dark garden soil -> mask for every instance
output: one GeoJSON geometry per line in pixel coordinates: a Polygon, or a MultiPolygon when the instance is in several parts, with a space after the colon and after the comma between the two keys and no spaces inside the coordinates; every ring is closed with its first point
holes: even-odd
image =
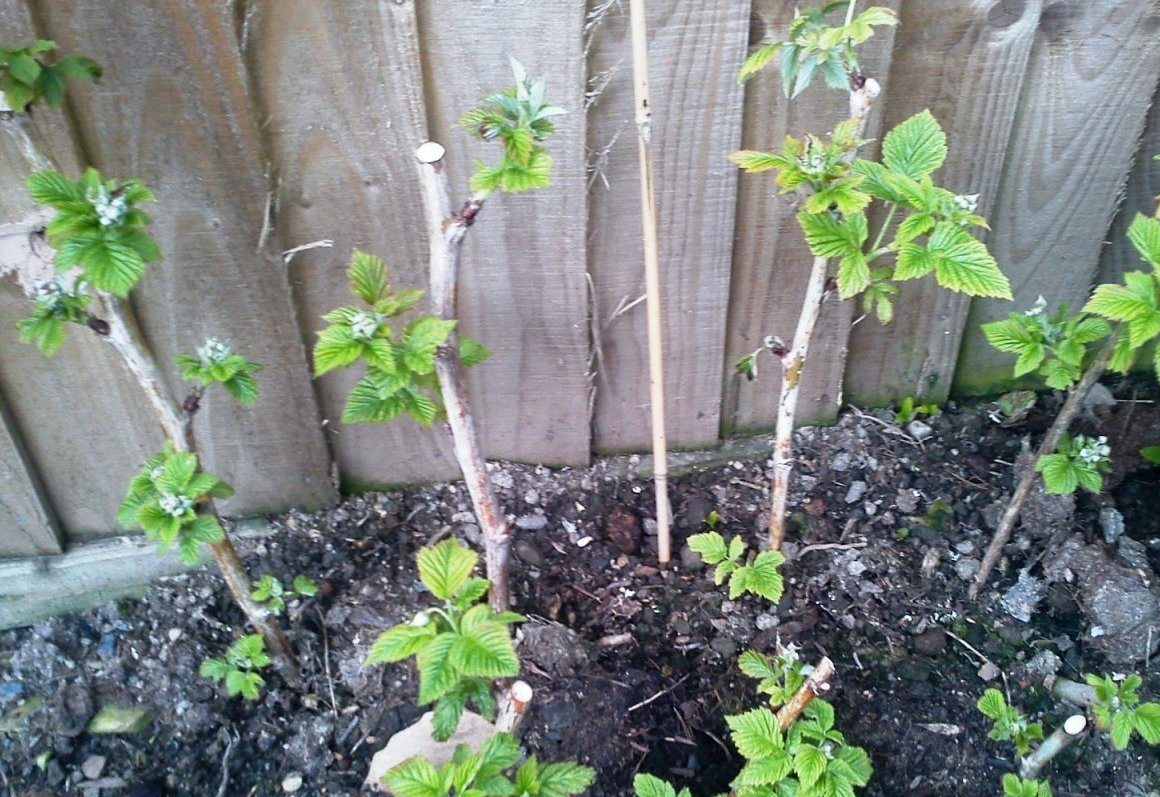
{"type": "MultiPolygon", "coordinates": [[[[838,666],[831,697],[846,739],[867,749],[875,770],[865,795],[992,797],[1014,757],[1009,744],[991,741],[975,702],[987,686],[997,686],[1052,727],[1063,715],[1040,687],[1046,670],[1077,678],[1085,672],[1140,671],[1146,696],[1160,696],[1160,667],[1108,661],[1108,636],[1097,636],[1079,585],[1043,577],[1050,552],[1072,539],[1129,560],[1130,572],[1152,584],[1160,556],[1160,478],[1139,458],[1116,471],[1109,495],[1079,498],[1075,510],[1049,503],[1012,539],[1005,565],[975,603],[966,591],[1008,491],[1022,435],[1046,427],[1050,406],[1008,429],[994,422],[986,405],[948,411],[907,433],[886,412],[846,414],[837,426],[800,431],[784,599],[776,607],[752,596],[731,602],[687,551],[665,572],[655,567],[651,480],[630,477],[630,459],[607,460],[581,471],[501,465],[493,469],[503,504],[519,525],[512,575],[518,610],[528,616],[521,644],[525,675],[538,694],[523,730],[523,742],[543,760],[579,759],[600,771],[591,795],[626,795],[634,772],[647,771],[690,786],[697,797],[722,793],[740,765],[722,717],[757,705],[751,682],[735,668],[739,652],[793,643],[811,661],[828,654],[838,666]],[[1037,591],[1027,622],[1015,618],[1001,601],[1027,566],[1037,591]],[[1128,541],[1108,546],[1096,517],[1112,505],[1125,515],[1128,541]]],[[[220,655],[239,629],[240,617],[212,570],[162,581],[146,597],[0,634],[0,783],[4,795],[351,795],[359,793],[370,757],[390,735],[417,717],[415,674],[404,665],[361,666],[375,635],[426,605],[413,565],[418,548],[450,534],[477,544],[479,533],[461,484],[358,497],[325,512],[274,517],[271,536],[241,545],[252,574],[309,575],[320,583],[320,595],[291,606],[289,624],[310,688],[298,695],[275,679],[257,703],[231,698],[196,672],[204,657],[220,655]],[[147,707],[154,715],[145,732],[104,737],[85,730],[96,709],[111,704],[147,707]]],[[[671,480],[678,549],[715,509],[721,530],[756,544],[764,527],[768,463],[763,460],[719,463],[671,480]]],[[[1137,741],[1124,753],[1113,752],[1104,737],[1089,737],[1049,770],[1055,795],[1160,795],[1160,756],[1137,741]]],[[[1160,438],[1155,406],[1125,401],[1091,415],[1116,451],[1131,452],[1160,438]]],[[[1142,654],[1152,639],[1120,639],[1116,643],[1142,654]]]]}

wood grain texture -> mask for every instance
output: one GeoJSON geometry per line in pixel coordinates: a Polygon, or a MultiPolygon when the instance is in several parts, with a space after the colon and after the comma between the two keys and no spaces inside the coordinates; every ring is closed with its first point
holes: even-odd
{"type": "Polygon", "coordinates": [[[1101,255],[1098,282],[1120,282],[1124,273],[1135,270],[1148,270],[1149,266],[1143,261],[1138,252],[1127,239],[1127,230],[1137,213],[1152,215],[1156,210],[1160,195],[1160,160],[1154,159],[1154,155],[1160,154],[1160,84],[1153,98],[1146,126],[1136,151],[1133,165],[1122,203],[1109,232],[1101,255]]]}
{"type": "MultiPolygon", "coordinates": [[[[288,267],[304,343],[312,349],[325,312],[353,301],[345,272],[354,248],[377,254],[388,264],[393,284],[401,288],[427,288],[426,249],[413,151],[427,136],[414,2],[376,0],[336,3],[318,0],[258,0],[246,11],[243,43],[262,117],[260,125],[272,159],[277,190],[275,234],[284,249],[323,239],[333,239],[334,246],[297,253],[288,267]],[[302,70],[303,53],[309,53],[313,68],[302,70]]],[[[329,374],[316,383],[331,447],[346,487],[420,482],[452,477],[458,473],[444,427],[424,428],[405,418],[390,424],[345,426],[339,423],[349,390],[362,374],[353,370],[329,374]]]]}
{"type": "MultiPolygon", "coordinates": [[[[0,553],[14,555],[49,552],[65,541],[120,533],[114,518],[128,481],[148,451],[161,442],[160,433],[151,425],[131,379],[123,372],[113,351],[87,329],[69,328],[66,343],[53,359],[47,361],[34,346],[20,343],[15,323],[32,309],[26,291],[52,274],[52,266],[33,254],[31,239],[22,236],[5,240],[0,257],[0,389],[6,412],[0,446],[4,482],[0,483],[0,504],[22,517],[17,522],[0,522],[0,553]]],[[[0,132],[0,224],[21,220],[37,210],[24,184],[31,167],[23,145],[7,124],[0,132]]],[[[28,143],[45,159],[72,175],[78,174],[78,158],[70,129],[61,110],[39,107],[27,126],[28,143]]],[[[0,17],[5,20],[6,34],[23,43],[39,38],[25,6],[13,0],[0,0],[0,17]]],[[[85,81],[69,80],[70,93],[91,89],[85,81]]]]}
{"type": "Polygon", "coordinates": [[[151,268],[133,295],[141,323],[163,370],[170,370],[173,391],[184,394],[170,364],[176,354],[191,351],[209,336],[221,337],[266,368],[259,377],[262,393],[256,408],[242,408],[217,390],[203,401],[195,426],[205,468],[235,485],[239,493],[223,507],[231,515],[280,510],[288,505],[317,506],[333,499],[328,457],[284,269],[266,251],[257,251],[268,191],[263,154],[244,78],[232,14],[227,4],[179,0],[123,3],[113,15],[104,2],[37,2],[42,30],[68,51],[87,53],[105,67],[101,88],[74,94],[78,134],[91,160],[107,175],[140,177],[157,195],[152,231],[166,257],[151,268]]]}
{"type": "MultiPolygon", "coordinates": [[[[775,335],[788,342],[793,339],[812,259],[795,216],[800,201],[794,194],[778,195],[772,174],[741,175],[725,355],[723,428],[726,433],[737,431],[751,432],[772,428],[776,417],[780,375],[773,359],[763,359],[758,381],[750,383],[735,373],[734,364],[739,358],[757,349],[766,335],[775,335]]],[[[848,95],[825,86],[820,80],[792,101],[783,96],[778,68],[772,64],[747,84],[742,148],[780,152],[786,135],[822,134],[849,116],[848,95]]],[[[833,420],[842,399],[842,383],[853,304],[832,298],[824,302],[804,370],[796,418],[798,426],[833,420]]],[[[783,39],[797,4],[783,0],[756,0],[750,42],[754,44],[783,39]]],[[[886,99],[890,91],[890,51],[895,29],[879,28],[874,38],[863,45],[859,56],[864,72],[883,84],[886,99]]],[[[880,138],[882,110],[876,106],[871,112],[865,138],[880,138]]],[[[879,4],[898,9],[898,0],[879,4]]],[[[873,158],[877,148],[870,146],[864,152],[873,158]]]]}
{"type": "MultiPolygon", "coordinates": [[[[960,194],[979,194],[979,213],[989,217],[995,202],[1027,62],[1038,25],[1040,2],[978,0],[943,5],[919,0],[907,0],[901,7],[891,65],[891,80],[884,93],[884,131],[924,109],[929,109],[947,133],[949,155],[943,167],[935,174],[936,183],[960,194]]],[[[869,316],[851,334],[845,384],[846,399],[858,406],[881,406],[908,395],[926,402],[944,403],[950,390],[963,329],[970,306],[970,297],[941,288],[932,278],[902,283],[892,324],[883,326],[869,316]]],[[[986,240],[985,229],[976,234],[986,240]]]]}
{"type": "MultiPolygon", "coordinates": [[[[728,305],[732,233],[737,207],[737,171],[725,157],[741,145],[742,88],[735,81],[736,67],[744,57],[748,33],[748,2],[648,2],[649,72],[652,113],[652,153],[656,189],[665,370],[666,431],[672,449],[715,444],[718,436],[725,319],[728,305]]],[[[592,20],[589,59],[589,82],[602,87],[589,113],[588,145],[594,168],[589,195],[589,270],[594,284],[599,353],[595,386],[594,444],[599,451],[639,450],[649,447],[651,427],[645,302],[623,309],[644,295],[639,176],[628,10],[624,5],[592,20]]],[[[592,9],[607,3],[589,2],[592,9]]]]}
{"type": "Polygon", "coordinates": [[[459,303],[461,331],[486,343],[494,356],[468,371],[470,395],[485,456],[551,464],[581,464],[589,457],[586,368],[588,354],[585,246],[583,4],[570,0],[428,0],[418,5],[430,137],[447,146],[453,204],[459,206],[467,197],[467,181],[476,157],[491,163],[498,161],[498,144],[476,142],[455,123],[484,96],[512,86],[508,54],[524,63],[530,75],[546,78],[549,100],[570,113],[557,119],[557,131],[545,144],[554,159],[552,186],[528,194],[492,196],[477,220],[464,245],[459,303]]]}
{"type": "Polygon", "coordinates": [[[991,250],[1011,281],[1016,304],[994,300],[973,300],[957,365],[954,390],[966,394],[994,391],[1009,380],[1012,358],[989,347],[979,327],[982,323],[1002,318],[1015,308],[1027,308],[1042,294],[1052,307],[1063,301],[1076,308],[1086,300],[1098,267],[1100,253],[1124,185],[1160,71],[1160,11],[1152,0],[1089,3],[1072,0],[1052,3],[1043,10],[1029,63],[992,222],[991,250]]]}

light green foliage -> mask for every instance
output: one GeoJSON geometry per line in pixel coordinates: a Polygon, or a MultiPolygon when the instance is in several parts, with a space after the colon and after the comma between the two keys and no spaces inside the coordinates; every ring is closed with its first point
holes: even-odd
{"type": "Polygon", "coordinates": [[[251,594],[252,599],[266,604],[266,608],[274,615],[280,615],[285,609],[286,601],[302,597],[309,597],[317,594],[318,588],[316,582],[304,575],[295,575],[291,588],[286,588],[279,579],[269,574],[265,574],[257,581],[251,594]]]}
{"type": "Polygon", "coordinates": [[[1035,461],[1035,470],[1042,474],[1046,491],[1060,495],[1071,493],[1081,486],[1090,492],[1097,493],[1102,489],[1102,474],[1110,472],[1109,457],[1110,449],[1104,436],[1093,438],[1082,435],[1071,437],[1065,434],[1061,438],[1054,453],[1041,456],[1035,461]]]}
{"type": "MultiPolygon", "coordinates": [[[[375,256],[356,250],[348,271],[351,290],[363,304],[340,307],[322,316],[331,325],[318,333],[319,339],[314,348],[315,376],[364,360],[367,373],[352,389],[342,416],[343,423],[390,421],[403,413],[428,426],[442,414],[434,357],[457,323],[426,314],[411,321],[397,334],[388,322],[416,307],[424,293],[418,289],[392,292],[385,265],[375,256]]],[[[490,354],[481,343],[465,338],[460,341],[461,360],[466,367],[480,362],[490,354]]]]}
{"type": "Polygon", "coordinates": [[[544,187],[550,184],[552,158],[540,144],[555,129],[551,119],[566,112],[546,102],[546,83],[542,80],[531,80],[523,65],[514,59],[510,59],[516,85],[507,91],[487,97],[481,106],[468,112],[460,120],[460,125],[475,137],[485,141],[499,140],[503,147],[503,154],[499,163],[493,167],[477,160],[476,169],[470,180],[470,187],[477,200],[482,201],[496,190],[513,193],[544,187]]]}
{"type": "Polygon", "coordinates": [[[124,298],[144,273],[147,263],[160,259],[160,250],[144,229],[151,219],[137,205],[155,200],[153,194],[136,180],[119,181],[105,180],[95,169],[89,168],[78,181],[72,182],[57,171],[45,170],[28,175],[27,182],[32,198],[38,203],[52,207],[58,213],[46,228],[49,243],[56,249],[55,264],[58,272],[79,266],[86,281],[96,289],[124,298]]]}
{"type": "Polygon", "coordinates": [[[1154,464],[1160,464],[1160,446],[1155,445],[1151,446],[1147,446],[1140,449],[1140,454],[1148,461],[1154,464]]]}
{"type": "Polygon", "coordinates": [[[640,773],[635,776],[633,782],[634,791],[637,797],[692,797],[690,790],[686,787],[677,792],[671,785],[650,774],[640,773]]]}
{"type": "Polygon", "coordinates": [[[494,717],[495,704],[489,688],[491,679],[518,675],[519,665],[508,626],[524,618],[512,612],[493,613],[483,600],[488,588],[486,579],[471,576],[478,560],[477,554],[450,539],[418,552],[418,568],[421,581],[443,605],[420,612],[410,623],[402,623],[387,630],[375,641],[366,660],[367,664],[396,662],[415,657],[420,679],[419,704],[435,703],[433,720],[436,739],[445,740],[451,736],[469,699],[486,718],[494,717]]]}
{"type": "Polygon", "coordinates": [[[756,688],[758,693],[768,696],[771,707],[776,708],[787,703],[806,681],[806,666],[797,654],[796,648],[791,645],[780,650],[777,656],[772,658],[756,651],[747,651],[741,654],[738,662],[740,670],[747,676],[760,679],[756,688]]]}
{"type": "Polygon", "coordinates": [[[722,534],[713,531],[689,536],[687,542],[691,549],[698,553],[707,564],[716,566],[713,580],[719,585],[729,579],[729,598],[734,599],[747,592],[762,596],[775,603],[780,600],[784,589],[783,579],[778,569],[786,560],[779,551],[763,551],[748,559],[744,556],[747,546],[739,536],[735,536],[727,544],[722,534]]]}
{"type": "Polygon", "coordinates": [[[897,411],[894,416],[894,420],[895,424],[900,425],[905,424],[916,418],[923,416],[933,416],[938,414],[940,410],[937,404],[933,403],[922,404],[918,404],[913,396],[908,396],[901,401],[897,411]]]}
{"type": "Polygon", "coordinates": [[[217,542],[226,536],[219,522],[213,515],[197,513],[198,506],[212,498],[226,498],[233,494],[233,488],[216,477],[198,470],[198,457],[192,453],[167,450],[147,460],[138,474],[132,478],[127,496],[118,511],[118,522],[125,528],[142,527],[148,539],[157,541],[162,552],[176,545],[183,562],[196,565],[201,544],[217,542]]]}
{"type": "Polygon", "coordinates": [[[1095,689],[1098,702],[1090,708],[1098,729],[1109,732],[1114,747],[1118,750],[1126,749],[1133,732],[1137,733],[1150,745],[1160,744],[1160,703],[1152,702],[1141,703],[1138,690],[1143,681],[1136,673],[1118,677],[1087,674],[1085,678],[1086,682],[1095,689]]]}
{"type": "Polygon", "coordinates": [[[1000,351],[1018,355],[1014,368],[1015,379],[1034,372],[1043,378],[1049,387],[1062,390],[1070,389],[1081,377],[1083,361],[1089,344],[1107,337],[1112,330],[1104,319],[1086,312],[1070,315],[1067,303],[1062,303],[1054,315],[1046,315],[1046,301],[1041,296],[1032,308],[1022,313],[1010,313],[1007,319],[983,324],[982,329],[989,343],[1000,351]]]}
{"type": "Polygon", "coordinates": [[[765,797],[769,795],[800,797],[853,797],[855,787],[865,786],[873,771],[864,749],[847,744],[843,734],[834,728],[834,710],[828,703],[816,698],[805,708],[801,717],[783,734],[773,711],[764,707],[726,718],[734,745],[747,761],[731,786],[736,797],[765,797]]]}
{"type": "Polygon", "coordinates": [[[977,703],[978,710],[987,717],[993,720],[993,728],[989,733],[989,738],[1000,741],[1009,740],[1013,742],[1019,755],[1024,756],[1031,751],[1031,741],[1044,739],[1042,726],[1038,723],[1031,723],[1025,715],[1016,708],[1008,704],[1002,692],[993,688],[988,688],[977,703]]]}
{"type": "Polygon", "coordinates": [[[263,369],[260,365],[234,353],[229,345],[220,339],[210,337],[196,351],[196,355],[178,355],[175,360],[182,373],[183,379],[194,382],[203,388],[215,383],[221,383],[230,395],[244,405],[252,405],[258,398],[258,384],[252,375],[263,369]]]}
{"type": "Polygon", "coordinates": [[[389,791],[398,797],[567,797],[584,791],[593,781],[595,774],[593,769],[571,762],[541,764],[534,755],[517,768],[520,752],[519,744],[509,733],[498,733],[483,744],[478,752],[472,753],[468,745],[458,745],[449,763],[437,768],[424,759],[416,757],[407,760],[390,770],[382,779],[389,791]]]}
{"type": "Polygon", "coordinates": [[[893,319],[893,301],[899,290],[895,282],[920,278],[932,273],[940,286],[974,296],[1011,299],[1010,285],[984,244],[967,231],[987,224],[975,211],[977,196],[957,195],[934,184],[931,176],[946,158],[946,136],[930,112],[924,110],[896,126],[883,140],[882,164],[853,157],[863,142],[856,137],[856,122],[849,120],[838,126],[828,141],[812,135],[800,140],[788,136],[780,154],[741,151],[730,157],[746,171],[778,170],[777,182],[782,193],[806,186],[810,193],[797,217],[814,256],[838,260],[837,287],[841,299],[863,295],[863,309],[888,324],[893,319]],[[876,200],[885,204],[887,216],[872,238],[866,209],[876,200]],[[898,224],[892,224],[899,213],[903,214],[898,224]],[[894,238],[884,244],[891,231],[894,238]]]}
{"type": "Polygon", "coordinates": [[[83,292],[83,283],[74,283],[70,289],[58,277],[39,286],[35,298],[34,310],[31,315],[18,321],[21,342],[35,344],[45,357],[50,357],[58,351],[64,341],[66,323],[85,324],[88,318],[87,308],[92,298],[83,292]]]}
{"type": "MultiPolygon", "coordinates": [[[[1084,312],[1092,313],[1126,326],[1127,334],[1120,337],[1109,366],[1113,370],[1126,373],[1131,367],[1137,353],[1144,345],[1160,337],[1160,218],[1137,214],[1128,231],[1128,238],[1143,260],[1151,266],[1151,272],[1137,271],[1125,273],[1122,284],[1099,284],[1084,308],[1084,312]]],[[[1152,368],[1160,379],[1160,346],[1156,346],[1152,368]]]]}
{"type": "Polygon", "coordinates": [[[250,700],[256,700],[265,681],[257,671],[270,665],[271,661],[265,650],[264,642],[261,634],[251,634],[240,638],[228,648],[224,658],[211,658],[202,662],[198,672],[203,676],[219,682],[224,681],[229,696],[239,695],[250,700]]]}
{"type": "Polygon", "coordinates": [[[808,87],[816,74],[820,74],[830,87],[845,90],[849,85],[849,75],[860,72],[854,47],[871,38],[876,26],[897,24],[896,13],[889,8],[873,6],[855,16],[852,0],[825,3],[822,7],[796,11],[786,41],[763,45],[747,58],[740,70],[739,81],[747,80],[777,57],[780,65],[784,94],[788,97],[795,97],[808,87]],[[828,25],[824,17],[835,10],[846,14],[844,22],[838,25],[828,25]]]}
{"type": "Polygon", "coordinates": [[[1002,779],[1003,797],[1054,797],[1048,781],[1032,780],[1023,779],[1012,773],[1005,773],[1002,779]]]}
{"type": "Polygon", "coordinates": [[[0,89],[10,110],[23,113],[42,100],[50,106],[58,106],[63,102],[66,78],[71,76],[94,80],[99,79],[103,70],[91,59],[81,56],[69,56],[49,62],[42,57],[58,48],[52,40],[39,40],[21,48],[0,48],[0,89]]]}

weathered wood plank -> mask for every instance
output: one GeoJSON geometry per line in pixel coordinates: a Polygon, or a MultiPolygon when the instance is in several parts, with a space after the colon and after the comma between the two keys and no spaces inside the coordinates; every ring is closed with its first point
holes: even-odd
{"type": "Polygon", "coordinates": [[[1097,270],[1101,251],[1143,127],[1160,68],[1160,17],[1152,0],[1120,0],[1106,3],[1056,2],[1044,8],[1029,63],[995,209],[990,247],[1012,282],[1016,305],[994,300],[972,301],[953,389],[964,394],[991,392],[1010,383],[1011,358],[988,347],[979,325],[1002,317],[1015,308],[1026,308],[1042,294],[1053,307],[1063,300],[1075,308],[1086,299],[1097,270]]]}
{"type": "Polygon", "coordinates": [[[49,0],[36,5],[44,32],[69,51],[84,52],[102,64],[106,71],[100,89],[74,93],[78,134],[94,164],[110,175],[141,177],[157,194],[153,230],[166,259],[151,269],[134,295],[142,325],[164,369],[169,368],[175,392],[184,392],[169,364],[177,353],[191,351],[209,336],[221,337],[266,367],[260,377],[262,395],[256,408],[242,408],[221,394],[206,398],[195,425],[205,467],[240,488],[224,509],[233,515],[284,509],[287,505],[316,506],[333,498],[328,459],[284,268],[259,245],[267,199],[264,156],[247,91],[230,4],[126,2],[112,15],[105,3],[49,0]]]}
{"type": "MultiPolygon", "coordinates": [[[[246,12],[243,43],[262,117],[260,127],[269,146],[277,188],[276,235],[284,249],[329,238],[335,245],[298,253],[288,267],[305,344],[312,348],[324,313],[351,300],[344,271],[355,248],[378,254],[388,263],[395,286],[427,287],[424,228],[412,151],[427,135],[414,3],[332,2],[321,0],[259,0],[246,12]],[[302,53],[309,53],[313,68],[302,70],[302,53]]],[[[338,423],[349,391],[361,373],[330,373],[316,384],[342,481],[352,489],[387,483],[410,483],[450,477],[458,473],[444,428],[426,429],[405,418],[394,423],[347,427],[338,423]]]]}
{"type": "Polygon", "coordinates": [[[417,5],[431,137],[447,146],[454,204],[467,197],[467,180],[475,157],[495,163],[498,145],[476,142],[455,124],[460,116],[486,95],[510,87],[512,80],[507,55],[520,59],[532,75],[547,79],[549,100],[567,110],[547,146],[555,161],[552,187],[523,195],[492,197],[465,243],[459,304],[463,332],[487,344],[494,357],[469,371],[471,398],[486,456],[558,464],[585,463],[589,455],[586,369],[588,356],[585,244],[583,4],[574,0],[503,3],[457,0],[428,0],[417,5]]]}
{"type": "Polygon", "coordinates": [[[1127,229],[1138,212],[1149,216],[1155,212],[1160,194],[1160,160],[1154,159],[1154,155],[1160,154],[1160,84],[1153,98],[1147,123],[1135,155],[1134,165],[1127,186],[1122,204],[1109,232],[1101,255],[1098,282],[1119,282],[1125,272],[1148,268],[1127,238],[1127,229]]]}
{"type": "MultiPolygon", "coordinates": [[[[943,5],[916,0],[907,0],[901,7],[891,66],[891,81],[884,94],[885,131],[927,107],[947,132],[949,155],[936,177],[939,184],[959,193],[979,195],[979,212],[987,217],[993,210],[1026,66],[1039,22],[1040,3],[981,0],[943,5]]],[[[867,317],[851,334],[845,384],[846,397],[852,404],[881,406],[907,396],[942,404],[949,394],[962,334],[970,304],[969,297],[940,288],[932,278],[902,284],[894,321],[886,327],[867,317]]]]}
{"type": "MultiPolygon", "coordinates": [[[[52,274],[52,266],[34,255],[28,235],[12,235],[0,242],[0,392],[4,397],[9,420],[2,435],[11,442],[0,443],[7,475],[0,487],[0,503],[17,509],[26,520],[0,524],[0,547],[5,555],[47,553],[67,541],[117,533],[115,514],[127,484],[146,452],[160,443],[160,436],[142,414],[134,383],[122,371],[113,352],[94,335],[80,328],[70,328],[65,345],[50,362],[33,347],[19,342],[15,322],[30,313],[32,303],[27,294],[52,274]],[[27,533],[38,541],[30,551],[27,533]],[[29,491],[39,484],[42,496],[29,491]]],[[[78,170],[78,160],[70,130],[61,111],[41,106],[23,128],[6,122],[0,130],[0,225],[32,218],[38,212],[23,182],[37,161],[46,161],[74,175],[78,170]]],[[[31,41],[38,37],[24,4],[15,0],[0,0],[0,16],[13,43],[31,41]]],[[[70,91],[87,91],[85,81],[70,81],[70,91]]]]}
{"type": "MultiPolygon", "coordinates": [[[[723,428],[728,432],[770,429],[775,423],[780,375],[770,359],[754,384],[735,374],[735,360],[759,348],[765,335],[773,334],[788,342],[793,339],[812,259],[795,216],[799,200],[792,194],[779,196],[771,174],[741,175],[725,356],[723,428]]],[[[793,101],[784,99],[779,71],[772,65],[747,84],[742,148],[779,152],[786,135],[822,134],[849,115],[847,94],[829,88],[820,81],[793,101]]],[[[843,373],[853,304],[830,299],[823,305],[803,375],[796,419],[799,426],[833,419],[841,402],[843,373]]],[[[750,41],[754,44],[783,37],[798,4],[786,0],[755,0],[750,41]]],[[[881,28],[863,47],[859,57],[865,73],[877,79],[889,95],[891,70],[889,57],[894,35],[893,28],[881,28]]],[[[880,138],[882,111],[873,109],[865,137],[880,138]]],[[[897,9],[898,1],[879,3],[897,9]]]]}
{"type": "MultiPolygon", "coordinates": [[[[652,105],[652,146],[658,215],[667,435],[671,448],[711,445],[718,439],[725,321],[728,302],[733,229],[737,206],[737,172],[725,156],[739,147],[743,91],[735,79],[735,69],[744,57],[748,33],[748,3],[664,1],[648,3],[650,89],[652,105]]],[[[597,94],[589,113],[588,147],[592,157],[589,202],[589,269],[594,285],[596,362],[594,435],[597,450],[614,451],[647,448],[650,440],[648,346],[644,292],[639,176],[628,8],[591,0],[589,79],[597,94]]]]}

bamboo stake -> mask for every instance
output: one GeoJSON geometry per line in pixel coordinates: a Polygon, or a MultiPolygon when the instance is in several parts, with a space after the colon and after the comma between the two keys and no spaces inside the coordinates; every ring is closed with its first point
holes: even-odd
{"type": "Polygon", "coordinates": [[[658,540],[658,559],[661,566],[667,565],[671,558],[670,509],[667,478],[668,473],[665,417],[664,374],[661,303],[654,172],[651,153],[652,118],[651,113],[645,0],[631,0],[630,9],[637,134],[640,176],[641,208],[648,336],[650,400],[658,540]]]}
{"type": "Polygon", "coordinates": [[[835,672],[833,661],[824,655],[806,680],[790,700],[779,709],[776,715],[780,728],[784,733],[793,724],[813,698],[829,690],[831,686],[829,682],[835,672]]]}
{"type": "MultiPolygon", "coordinates": [[[[785,518],[790,478],[793,468],[792,442],[801,377],[826,291],[828,261],[824,258],[814,257],[799,318],[792,344],[780,358],[781,374],[773,456],[773,473],[771,483],[771,502],[768,526],[771,550],[780,550],[785,534],[785,518]]],[[[850,118],[858,120],[857,137],[863,133],[871,107],[882,90],[875,79],[858,77],[859,85],[851,89],[849,96],[850,118]]]]}
{"type": "Polygon", "coordinates": [[[1022,508],[1039,476],[1033,465],[1043,456],[1054,452],[1061,438],[1082,406],[1084,400],[1094,384],[1104,372],[1114,352],[1118,336],[1114,331],[1079,381],[1069,393],[1066,401],[1042,440],[1034,458],[1020,478],[968,593],[970,598],[975,599],[1002,554],[1003,547],[1010,539],[1022,508]]]}
{"type": "MultiPolygon", "coordinates": [[[[454,452],[472,500],[484,539],[486,571],[490,585],[489,602],[495,612],[510,610],[511,602],[508,573],[513,528],[500,509],[480,448],[467,394],[464,370],[460,358],[457,332],[453,330],[436,352],[435,367],[452,437],[454,452]]],[[[435,142],[425,142],[415,152],[428,231],[430,252],[430,293],[434,314],[445,320],[456,320],[458,273],[463,240],[485,200],[473,196],[458,213],[453,213],[444,162],[445,148],[435,142]]]]}

